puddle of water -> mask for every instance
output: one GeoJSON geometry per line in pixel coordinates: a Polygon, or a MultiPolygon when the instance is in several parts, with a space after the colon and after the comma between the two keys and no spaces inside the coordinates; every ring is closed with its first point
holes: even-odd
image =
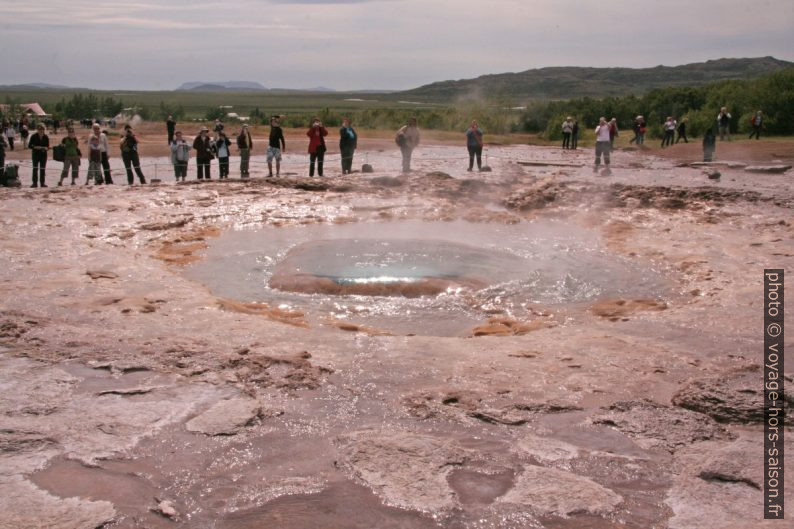
{"type": "Polygon", "coordinates": [[[604,250],[596,233],[562,221],[546,220],[508,225],[486,223],[410,221],[252,229],[228,232],[212,241],[204,260],[191,266],[187,272],[191,278],[207,285],[216,296],[246,302],[262,302],[308,313],[310,321],[321,322],[328,317],[398,333],[461,337],[495,313],[522,318],[532,306],[568,308],[585,305],[606,297],[662,297],[669,287],[659,272],[639,266],[604,250]],[[357,295],[325,292],[313,293],[285,291],[269,286],[275,274],[286,270],[293,277],[321,277],[336,286],[353,283],[411,281],[429,277],[468,278],[477,280],[448,287],[438,294],[415,297],[357,295]]]}
{"type": "Polygon", "coordinates": [[[321,527],[325,529],[427,529],[439,527],[433,520],[417,513],[386,506],[367,488],[350,482],[345,481],[331,484],[323,491],[316,494],[302,494],[282,497],[274,500],[258,508],[229,515],[218,522],[217,529],[260,529],[270,527],[282,529],[305,529],[321,527]]]}
{"type": "Polygon", "coordinates": [[[514,484],[515,473],[511,470],[506,470],[500,473],[488,474],[469,469],[459,469],[451,473],[448,477],[449,486],[458,494],[459,501],[464,505],[480,504],[485,505],[492,503],[497,498],[510,490],[514,484]]]}

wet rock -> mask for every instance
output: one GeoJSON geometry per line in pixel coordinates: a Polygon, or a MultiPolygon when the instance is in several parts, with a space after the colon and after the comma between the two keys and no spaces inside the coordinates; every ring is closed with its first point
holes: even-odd
{"type": "Polygon", "coordinates": [[[422,511],[442,511],[456,506],[456,494],[449,485],[447,477],[454,467],[461,465],[469,458],[470,453],[452,440],[407,432],[386,433],[366,432],[357,432],[339,439],[343,456],[342,464],[355,478],[368,486],[389,505],[422,511]]]}
{"type": "Polygon", "coordinates": [[[117,395],[126,396],[139,395],[149,393],[154,390],[159,388],[161,386],[140,386],[136,387],[126,388],[112,389],[104,390],[97,393],[98,396],[109,395],[117,395]]]}
{"type": "Polygon", "coordinates": [[[509,196],[503,200],[502,205],[507,209],[523,211],[545,208],[548,204],[556,201],[566,190],[566,184],[562,183],[543,181],[533,186],[528,190],[519,192],[509,196]]]}
{"type": "MultiPolygon", "coordinates": [[[[781,526],[779,520],[762,520],[762,512],[764,499],[762,490],[763,470],[759,457],[760,433],[747,432],[731,443],[711,441],[696,444],[681,450],[676,454],[673,469],[675,478],[665,500],[673,513],[668,523],[669,529],[697,529],[708,527],[731,529],[775,529],[781,526]]],[[[794,499],[794,478],[786,472],[784,501],[789,505],[794,499]]],[[[785,448],[787,452],[794,450],[794,441],[787,436],[785,448]]]]}
{"type": "Polygon", "coordinates": [[[400,178],[387,176],[383,176],[379,177],[371,178],[370,182],[372,185],[380,187],[398,187],[402,186],[404,182],[400,178]]]}
{"type": "Polygon", "coordinates": [[[718,424],[706,415],[645,400],[646,401],[622,401],[614,403],[603,412],[590,417],[591,423],[611,426],[634,439],[644,449],[660,449],[673,452],[682,447],[690,445],[695,442],[713,439],[730,439],[730,434],[718,424]]]}
{"type": "Polygon", "coordinates": [[[485,172],[492,172],[492,168],[488,165],[484,165],[480,170],[480,171],[485,172]]]}
{"type": "Polygon", "coordinates": [[[119,277],[115,272],[104,270],[90,270],[85,273],[92,279],[96,280],[97,279],[115,279],[119,277]]]}
{"type": "Polygon", "coordinates": [[[151,510],[157,513],[164,517],[171,519],[177,519],[178,514],[172,502],[168,500],[159,501],[158,506],[151,510]]]}
{"type": "Polygon", "coordinates": [[[472,328],[471,335],[475,337],[486,336],[496,336],[523,335],[533,331],[554,326],[554,323],[542,320],[537,320],[530,322],[523,322],[509,318],[497,317],[489,318],[488,323],[472,328]]]}
{"type": "Polygon", "coordinates": [[[541,402],[496,401],[493,397],[488,398],[473,391],[457,390],[445,390],[435,391],[429,390],[408,395],[403,398],[403,404],[411,415],[423,419],[430,419],[440,417],[451,419],[474,419],[488,423],[515,426],[526,424],[542,414],[560,413],[582,409],[572,404],[552,400],[541,402]]]}
{"type": "Polygon", "coordinates": [[[262,408],[257,400],[246,398],[235,398],[219,402],[206,411],[186,423],[186,427],[188,431],[203,433],[210,436],[223,435],[234,435],[257,419],[262,413],[262,408]]]}
{"type": "MultiPolygon", "coordinates": [[[[717,376],[694,380],[675,393],[672,398],[673,404],[687,409],[706,414],[721,422],[734,423],[751,423],[764,421],[763,387],[761,383],[761,366],[753,365],[717,376]]],[[[789,392],[780,391],[781,401],[786,409],[790,410],[794,404],[794,396],[789,392]]],[[[786,425],[794,425],[794,417],[787,413],[786,425]]]]}
{"type": "Polygon", "coordinates": [[[720,171],[719,171],[715,169],[709,169],[703,172],[709,179],[714,180],[720,179],[721,175],[720,171]]]}
{"type": "Polygon", "coordinates": [[[543,464],[554,463],[560,461],[565,461],[573,459],[579,456],[579,450],[576,446],[552,438],[536,436],[532,434],[528,434],[514,443],[511,449],[518,455],[524,457],[529,457],[543,464]]]}
{"type": "Polygon", "coordinates": [[[373,166],[370,164],[363,164],[361,170],[362,173],[373,173],[374,171],[373,166]]]}
{"type": "Polygon", "coordinates": [[[578,514],[606,514],[614,510],[622,501],[622,497],[609,489],[585,477],[561,470],[530,465],[524,469],[513,488],[497,501],[528,507],[542,516],[568,516],[578,514]]]}
{"type": "Polygon", "coordinates": [[[743,169],[747,172],[756,173],[778,174],[784,173],[793,167],[790,165],[769,165],[767,166],[748,166],[743,169]]]}
{"type": "Polygon", "coordinates": [[[597,316],[608,319],[611,321],[616,321],[639,312],[650,311],[664,311],[667,307],[666,302],[650,299],[636,299],[632,300],[622,299],[615,300],[606,300],[596,304],[591,307],[591,311],[597,316]]]}
{"type": "Polygon", "coordinates": [[[149,231],[159,231],[182,227],[189,223],[194,219],[194,215],[188,214],[173,220],[147,223],[139,225],[141,229],[149,231]]]}
{"type": "Polygon", "coordinates": [[[117,514],[111,503],[104,501],[89,501],[74,497],[62,499],[43,491],[19,475],[5,475],[0,472],[0,529],[41,528],[76,529],[98,528],[110,523],[117,514]]]}

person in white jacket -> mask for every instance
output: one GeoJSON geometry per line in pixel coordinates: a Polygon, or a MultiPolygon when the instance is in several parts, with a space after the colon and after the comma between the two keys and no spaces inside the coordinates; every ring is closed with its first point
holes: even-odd
{"type": "Polygon", "coordinates": [[[106,133],[102,131],[99,123],[94,123],[92,126],[92,135],[88,138],[87,143],[91,142],[92,137],[97,137],[99,142],[100,163],[104,174],[104,184],[113,184],[109,160],[109,148],[108,139],[106,133]]]}
{"type": "Polygon", "coordinates": [[[612,173],[609,167],[610,163],[611,140],[610,133],[610,126],[605,117],[599,117],[599,124],[595,130],[596,139],[595,148],[595,158],[594,173],[598,172],[601,161],[601,157],[603,154],[605,169],[602,175],[608,175],[612,173]]]}
{"type": "Polygon", "coordinates": [[[189,160],[191,145],[183,139],[181,131],[176,131],[172,142],[170,146],[172,154],[171,157],[174,168],[175,176],[177,182],[181,181],[184,182],[187,175],[188,162],[189,160]]]}

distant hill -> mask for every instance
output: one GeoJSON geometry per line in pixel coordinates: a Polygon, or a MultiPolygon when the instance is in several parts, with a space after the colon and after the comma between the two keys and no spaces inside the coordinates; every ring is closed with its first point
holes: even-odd
{"type": "Polygon", "coordinates": [[[640,95],[656,88],[672,86],[695,86],[728,79],[753,79],[785,68],[794,67],[794,63],[769,57],[760,58],[720,59],[671,67],[662,65],[651,68],[600,68],[578,67],[551,67],[527,70],[522,72],[485,75],[473,79],[451,80],[433,83],[409,90],[395,93],[401,98],[422,101],[451,101],[457,99],[476,99],[484,97],[502,97],[514,101],[523,101],[535,99],[565,99],[589,96],[594,97],[617,96],[633,94],[640,95]]]}
{"type": "Polygon", "coordinates": [[[206,91],[264,91],[268,89],[258,82],[240,81],[227,81],[225,82],[187,82],[182,84],[177,90],[206,91]]]}
{"type": "Polygon", "coordinates": [[[24,83],[22,84],[8,85],[4,85],[0,86],[0,89],[11,90],[57,90],[68,89],[72,87],[61,85],[42,83],[24,83]]]}

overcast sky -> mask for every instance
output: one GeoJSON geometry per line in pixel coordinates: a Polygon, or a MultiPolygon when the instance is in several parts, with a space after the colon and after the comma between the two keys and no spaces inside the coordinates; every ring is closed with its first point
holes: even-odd
{"type": "Polygon", "coordinates": [[[716,58],[771,56],[794,61],[794,0],[439,0],[169,0],[91,1],[79,0],[0,0],[0,84],[39,82],[108,89],[172,89],[187,81],[255,80],[269,87],[305,88],[323,86],[339,89],[406,89],[431,82],[549,66],[617,66],[640,67],[682,64],[716,58]]]}

